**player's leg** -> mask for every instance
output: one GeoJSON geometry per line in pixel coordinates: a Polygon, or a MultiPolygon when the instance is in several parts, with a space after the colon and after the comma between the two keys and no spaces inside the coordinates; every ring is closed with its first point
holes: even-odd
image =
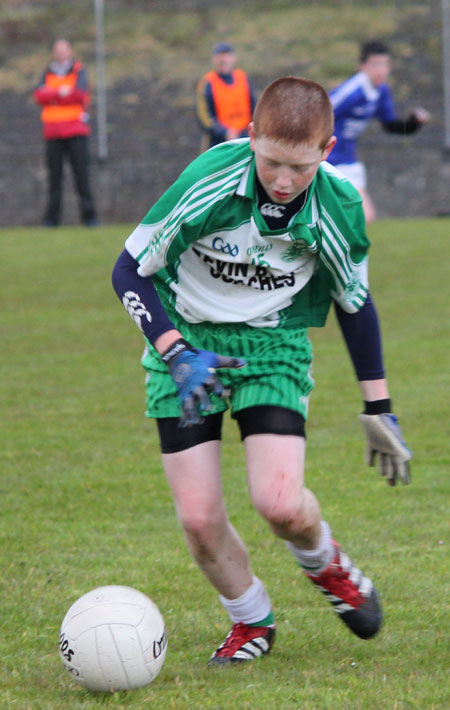
{"type": "Polygon", "coordinates": [[[372,223],[376,218],[376,210],[373,202],[369,194],[366,189],[359,189],[359,192],[362,198],[362,203],[364,214],[365,214],[366,224],[372,223]]]}
{"type": "MultiPolygon", "coordinates": [[[[255,506],[268,522],[276,535],[285,540],[291,553],[317,588],[324,593],[332,604],[335,611],[351,630],[361,638],[369,638],[379,631],[382,615],[377,593],[370,579],[364,576],[332,538],[329,526],[321,517],[319,504],[313,493],[303,486],[304,438],[290,435],[284,436],[265,433],[246,435],[240,420],[241,430],[245,441],[250,495],[255,506]]],[[[266,420],[271,416],[266,411],[266,420]]]]}
{"type": "Polygon", "coordinates": [[[275,434],[253,434],[244,438],[246,453],[249,491],[254,506],[268,522],[275,534],[279,537],[305,550],[316,549],[321,539],[321,513],[318,501],[314,494],[304,486],[303,477],[305,445],[305,439],[300,436],[290,435],[282,436],[275,434]]]}
{"type": "Polygon", "coordinates": [[[176,418],[158,420],[164,467],[174,498],[177,515],[182,527],[189,550],[200,568],[213,586],[218,590],[221,600],[233,623],[233,627],[225,642],[216,650],[210,660],[211,665],[249,660],[268,652],[273,643],[275,633],[270,600],[263,584],[252,573],[246,548],[227,516],[223,495],[220,466],[220,431],[222,414],[206,416],[203,424],[187,429],[179,429],[176,418]]]}
{"type": "Polygon", "coordinates": [[[367,172],[365,164],[358,161],[355,163],[347,163],[343,165],[336,165],[336,166],[352,184],[358,191],[361,196],[363,209],[366,220],[366,224],[371,224],[376,218],[376,210],[371,198],[367,190],[367,172]]]}
{"type": "Polygon", "coordinates": [[[163,465],[173,494],[177,516],[181,525],[189,550],[200,568],[219,593],[231,599],[241,596],[251,586],[253,578],[246,548],[228,518],[223,498],[220,471],[220,443],[216,441],[209,441],[177,453],[163,454],[163,465]]]}
{"type": "MultiPolygon", "coordinates": [[[[270,599],[262,582],[253,575],[245,546],[227,517],[223,498],[219,460],[222,416],[226,408],[225,400],[212,396],[213,410],[205,416],[203,424],[187,428],[179,428],[180,405],[175,385],[167,368],[153,349],[147,348],[141,361],[147,371],[147,415],[157,419],[165,470],[175,499],[176,508],[190,551],[207,578],[219,592],[220,599],[234,626],[226,641],[212,656],[210,663],[241,662],[267,653],[274,640],[273,618],[270,599]]],[[[184,323],[169,306],[170,318],[192,345],[213,351],[239,355],[241,346],[236,327],[208,326],[202,323],[197,326],[184,323]]],[[[232,370],[221,370],[220,375],[227,390],[235,386],[229,379],[232,370]]]]}
{"type": "Polygon", "coordinates": [[[367,173],[365,165],[362,162],[358,161],[353,163],[339,164],[335,166],[349,181],[358,191],[362,199],[362,204],[367,225],[371,223],[376,219],[376,210],[373,202],[367,190],[367,173]]]}

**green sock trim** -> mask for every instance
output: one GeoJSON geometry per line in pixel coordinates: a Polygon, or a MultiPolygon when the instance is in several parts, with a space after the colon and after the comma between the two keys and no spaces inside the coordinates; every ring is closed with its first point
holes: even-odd
{"type": "Polygon", "coordinates": [[[248,626],[252,627],[267,626],[274,625],[274,615],[272,610],[265,618],[260,621],[256,623],[248,624],[248,626]]]}
{"type": "Polygon", "coordinates": [[[321,564],[313,566],[309,566],[302,563],[299,563],[299,566],[303,569],[307,571],[312,571],[319,570],[324,566],[321,564]]]}

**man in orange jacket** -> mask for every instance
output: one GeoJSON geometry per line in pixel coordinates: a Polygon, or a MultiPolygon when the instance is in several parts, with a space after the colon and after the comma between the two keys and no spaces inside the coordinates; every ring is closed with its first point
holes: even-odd
{"type": "Polygon", "coordinates": [[[89,184],[89,169],[88,136],[90,132],[89,117],[86,111],[90,100],[86,74],[80,62],[74,60],[72,47],[68,41],[59,38],[53,45],[52,58],[33,94],[35,101],[43,107],[41,114],[43,133],[46,144],[46,159],[48,171],[48,202],[43,221],[45,226],[57,226],[60,221],[63,180],[63,162],[65,157],[69,157],[79,198],[81,220],[87,226],[95,226],[97,222],[95,207],[89,184]]]}
{"type": "Polygon", "coordinates": [[[197,85],[197,116],[205,135],[202,146],[203,150],[225,141],[248,136],[247,129],[252,117],[255,100],[252,88],[244,71],[240,69],[235,69],[236,56],[233,47],[224,41],[214,46],[212,60],[214,69],[206,73],[197,85]]]}

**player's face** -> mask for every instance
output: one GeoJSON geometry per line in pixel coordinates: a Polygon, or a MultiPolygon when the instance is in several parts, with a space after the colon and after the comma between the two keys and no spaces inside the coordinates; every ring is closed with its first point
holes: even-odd
{"type": "Polygon", "coordinates": [[[272,201],[281,204],[288,204],[302,193],[310,184],[314,178],[321,161],[326,159],[336,143],[336,139],[333,135],[323,151],[318,145],[305,143],[291,144],[273,140],[263,136],[256,138],[251,123],[249,129],[251,150],[255,153],[256,169],[259,180],[272,201]]]}
{"type": "Polygon", "coordinates": [[[365,62],[361,64],[361,70],[365,72],[374,86],[378,86],[386,82],[389,76],[391,69],[391,60],[389,54],[378,54],[369,56],[365,62]]]}

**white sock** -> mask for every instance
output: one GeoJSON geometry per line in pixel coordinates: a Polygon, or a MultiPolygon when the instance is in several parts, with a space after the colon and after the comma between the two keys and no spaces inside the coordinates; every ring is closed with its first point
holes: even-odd
{"type": "Polygon", "coordinates": [[[230,600],[219,594],[220,600],[227,611],[232,622],[234,623],[241,622],[247,624],[255,624],[264,619],[270,614],[272,606],[269,596],[263,583],[257,577],[253,577],[253,584],[240,597],[230,600]]]}
{"type": "Polygon", "coordinates": [[[313,550],[303,550],[297,547],[290,542],[286,542],[287,547],[300,565],[307,573],[317,575],[321,573],[331,562],[335,553],[332,543],[331,532],[329,525],[323,519],[321,522],[322,534],[320,543],[317,549],[313,550]]]}

